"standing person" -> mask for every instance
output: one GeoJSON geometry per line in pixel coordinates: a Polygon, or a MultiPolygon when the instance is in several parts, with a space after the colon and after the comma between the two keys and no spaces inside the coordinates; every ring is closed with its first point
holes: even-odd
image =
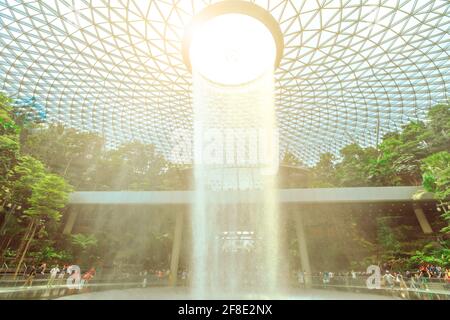
{"type": "Polygon", "coordinates": [[[330,276],[329,272],[325,271],[323,274],[323,278],[322,280],[323,282],[324,288],[327,288],[327,286],[330,282],[330,276]]]}
{"type": "Polygon", "coordinates": [[[420,292],[421,286],[421,274],[419,271],[412,275],[410,282],[410,291],[412,291],[417,299],[421,299],[422,297],[420,292]]]}
{"type": "Polygon", "coordinates": [[[142,275],[143,275],[142,288],[146,288],[147,286],[148,280],[147,278],[148,274],[147,270],[145,270],[142,275]]]}
{"type": "Polygon", "coordinates": [[[63,283],[64,278],[67,271],[68,266],[65,264],[64,264],[62,269],[60,271],[58,277],[58,285],[62,285],[63,283]]]}
{"type": "Polygon", "coordinates": [[[357,282],[357,275],[355,271],[353,270],[351,270],[351,285],[352,287],[356,286],[357,282]]]}
{"type": "Polygon", "coordinates": [[[409,286],[410,290],[416,290],[418,289],[417,285],[418,275],[417,273],[415,274],[410,273],[409,282],[409,286]]]}
{"type": "Polygon", "coordinates": [[[47,264],[46,263],[42,263],[40,267],[39,268],[39,273],[44,276],[47,268],[47,264]]]}
{"type": "Polygon", "coordinates": [[[401,297],[405,299],[409,299],[410,298],[409,294],[409,290],[407,285],[401,273],[400,272],[397,276],[396,281],[398,284],[400,289],[400,293],[401,297]]]}
{"type": "Polygon", "coordinates": [[[58,274],[59,273],[60,273],[59,265],[55,265],[50,271],[50,277],[48,283],[47,282],[47,287],[51,287],[53,284],[58,274]]]}
{"type": "Polygon", "coordinates": [[[183,286],[187,286],[188,272],[185,270],[184,269],[181,275],[183,286]]]}
{"type": "Polygon", "coordinates": [[[305,276],[304,272],[300,270],[297,275],[298,281],[299,284],[301,288],[304,288],[305,286],[305,276]]]}
{"type": "Polygon", "coordinates": [[[37,282],[44,282],[45,280],[45,273],[47,269],[47,265],[44,261],[39,267],[37,270],[37,273],[35,279],[39,281],[37,282]]]}
{"type": "Polygon", "coordinates": [[[169,269],[165,270],[163,270],[163,279],[170,279],[170,275],[171,273],[169,269]]]}
{"type": "Polygon", "coordinates": [[[88,285],[89,281],[93,279],[95,274],[95,269],[93,268],[92,267],[89,271],[84,274],[81,280],[81,283],[80,288],[83,288],[87,283],[88,285]]]}
{"type": "Polygon", "coordinates": [[[436,277],[440,279],[440,277],[441,279],[443,274],[441,273],[443,272],[442,267],[438,266],[436,266],[435,269],[436,277]]]}
{"type": "MultiPolygon", "coordinates": [[[[57,283],[58,288],[62,289],[63,293],[65,291],[65,287],[63,286],[64,282],[65,274],[66,276],[68,266],[65,264],[64,264],[57,277],[58,278],[57,283]]],[[[60,291],[59,293],[61,293],[60,291]]]]}
{"type": "Polygon", "coordinates": [[[443,268],[443,272],[442,276],[444,283],[444,288],[448,290],[450,290],[450,268],[443,268]]]}
{"type": "Polygon", "coordinates": [[[163,279],[164,274],[162,270],[158,270],[157,273],[158,283],[161,283],[162,281],[162,277],[163,279]]]}
{"type": "Polygon", "coordinates": [[[413,274],[409,271],[406,271],[405,275],[406,281],[409,281],[411,279],[412,275],[413,274]]]}
{"type": "Polygon", "coordinates": [[[29,269],[31,270],[27,270],[27,277],[25,282],[23,286],[24,287],[32,287],[34,278],[35,278],[37,271],[35,266],[34,265],[29,269]]]}
{"type": "Polygon", "coordinates": [[[383,280],[384,278],[386,284],[389,289],[391,289],[393,288],[395,284],[394,282],[395,278],[394,277],[389,271],[390,270],[386,270],[384,277],[383,275],[383,280]]]}

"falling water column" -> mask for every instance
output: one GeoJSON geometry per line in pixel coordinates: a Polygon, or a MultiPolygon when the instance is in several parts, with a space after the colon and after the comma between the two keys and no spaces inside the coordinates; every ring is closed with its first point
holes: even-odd
{"type": "Polygon", "coordinates": [[[192,280],[194,292],[197,298],[215,297],[229,294],[234,296],[246,293],[256,293],[272,294],[277,291],[279,254],[278,215],[276,192],[276,175],[278,167],[278,138],[275,115],[273,69],[254,81],[238,86],[225,86],[214,83],[206,79],[194,70],[194,103],[194,157],[195,199],[192,218],[193,228],[193,247],[192,280]],[[247,242],[239,238],[232,238],[244,234],[251,235],[247,242]]]}
{"type": "Polygon", "coordinates": [[[186,33],[183,42],[183,55],[185,63],[193,75],[194,176],[195,197],[192,213],[193,248],[191,272],[191,281],[195,298],[237,297],[257,293],[269,297],[277,292],[280,254],[278,244],[279,240],[276,177],[279,156],[274,103],[274,69],[280,65],[284,47],[283,37],[279,24],[266,9],[247,1],[232,0],[219,2],[209,6],[196,15],[186,33]]]}

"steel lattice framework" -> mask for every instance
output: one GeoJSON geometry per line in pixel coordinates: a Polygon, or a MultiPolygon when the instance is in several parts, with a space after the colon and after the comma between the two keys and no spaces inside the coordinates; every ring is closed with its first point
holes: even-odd
{"type": "MultiPolygon", "coordinates": [[[[68,126],[103,134],[111,145],[133,140],[153,143],[166,154],[172,149],[175,130],[190,130],[192,121],[191,94],[191,76],[183,62],[181,48],[184,31],[194,15],[207,6],[212,1],[164,0],[143,1],[135,0],[0,0],[0,89],[19,99],[32,99],[44,107],[47,121],[63,123],[68,126]]],[[[364,146],[375,145],[385,133],[396,130],[405,122],[424,118],[428,108],[435,104],[449,99],[450,79],[450,2],[446,0],[258,0],[254,2],[268,10],[280,24],[285,38],[285,53],[277,73],[277,109],[283,145],[307,163],[314,163],[321,152],[336,152],[348,143],[357,142],[364,146]]]]}

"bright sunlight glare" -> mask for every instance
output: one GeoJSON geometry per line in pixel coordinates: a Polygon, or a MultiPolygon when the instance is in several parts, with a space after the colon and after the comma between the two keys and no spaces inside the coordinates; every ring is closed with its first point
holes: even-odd
{"type": "Polygon", "coordinates": [[[256,19],[243,14],[224,14],[216,17],[195,28],[194,28],[190,51],[191,63],[194,71],[199,72],[201,75],[214,82],[225,85],[237,85],[249,82],[256,79],[265,73],[270,71],[273,72],[276,56],[276,43],[270,31],[263,23],[256,19]]]}

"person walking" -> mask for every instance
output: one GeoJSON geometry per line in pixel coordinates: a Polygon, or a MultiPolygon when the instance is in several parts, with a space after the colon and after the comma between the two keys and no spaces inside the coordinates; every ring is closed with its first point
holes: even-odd
{"type": "Polygon", "coordinates": [[[23,286],[23,287],[27,287],[28,286],[29,288],[32,287],[34,278],[35,278],[37,271],[35,266],[34,265],[29,269],[31,270],[27,270],[27,277],[25,282],[23,286]]]}
{"type": "Polygon", "coordinates": [[[59,265],[55,265],[50,271],[50,276],[47,285],[47,287],[52,287],[53,284],[57,276],[60,272],[59,265]]]}

